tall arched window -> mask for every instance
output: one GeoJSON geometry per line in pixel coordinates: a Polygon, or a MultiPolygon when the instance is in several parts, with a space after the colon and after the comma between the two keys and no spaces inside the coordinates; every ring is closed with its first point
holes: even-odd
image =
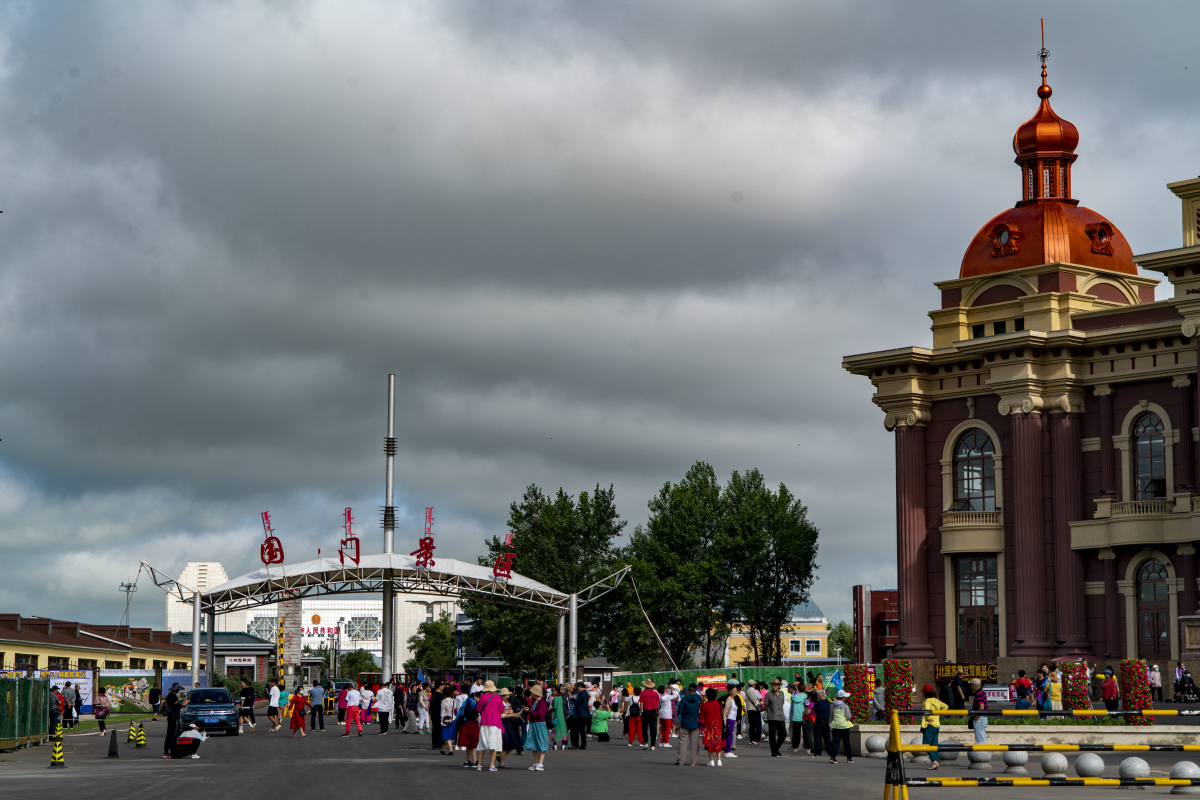
{"type": "Polygon", "coordinates": [[[972,429],[961,436],[955,446],[954,455],[954,500],[951,511],[991,511],[996,509],[995,495],[994,446],[990,438],[982,430],[972,429]]]}
{"type": "Polygon", "coordinates": [[[1145,413],[1135,421],[1132,430],[1134,449],[1135,499],[1153,499],[1166,497],[1166,465],[1164,435],[1164,426],[1162,421],[1155,413],[1145,413]]]}
{"type": "Polygon", "coordinates": [[[1170,658],[1169,595],[1169,575],[1165,564],[1155,559],[1149,559],[1143,563],[1137,574],[1138,593],[1137,608],[1139,657],[1154,660],[1170,658]]]}

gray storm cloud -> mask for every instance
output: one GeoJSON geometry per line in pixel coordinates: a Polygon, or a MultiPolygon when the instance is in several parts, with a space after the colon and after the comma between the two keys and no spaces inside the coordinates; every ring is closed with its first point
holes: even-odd
{"type": "MultiPolygon", "coordinates": [[[[170,572],[192,559],[221,559],[233,575],[255,566],[259,511],[271,508],[291,560],[333,549],[341,508],[354,505],[368,547],[378,546],[385,374],[398,373],[400,546],[414,540],[425,505],[437,506],[441,551],[473,559],[528,483],[573,491],[614,483],[621,513],[636,524],[656,488],[702,458],[723,474],[755,466],[802,497],[823,534],[816,600],[834,620],[849,617],[849,584],[894,585],[892,447],[866,385],[840,372],[842,354],[927,342],[934,280],[955,277],[965,243],[1018,192],[1010,136],[1036,109],[1038,4],[670,3],[8,3],[0,7],[0,532],[2,609],[108,622],[122,613],[118,586],[143,558],[170,572]]],[[[1178,245],[1178,209],[1162,184],[1196,174],[1194,5],[1056,4],[1047,18],[1055,108],[1082,130],[1076,188],[1085,203],[1115,220],[1140,253],[1178,245]]],[[[134,602],[134,622],[161,625],[161,599],[145,591],[134,602]]]]}

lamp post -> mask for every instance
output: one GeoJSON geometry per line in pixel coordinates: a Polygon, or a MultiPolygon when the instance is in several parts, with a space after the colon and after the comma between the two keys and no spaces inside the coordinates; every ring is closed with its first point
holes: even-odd
{"type": "Polygon", "coordinates": [[[344,627],[345,617],[340,617],[338,623],[336,637],[336,657],[335,662],[337,666],[335,670],[335,679],[340,678],[340,666],[341,656],[340,658],[341,649],[340,644],[342,631],[344,627]]]}

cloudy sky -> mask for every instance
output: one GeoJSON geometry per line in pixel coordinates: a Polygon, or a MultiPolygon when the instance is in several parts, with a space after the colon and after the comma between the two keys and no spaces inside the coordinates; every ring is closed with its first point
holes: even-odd
{"type": "MultiPolygon", "coordinates": [[[[380,548],[386,374],[397,373],[399,548],[413,548],[425,506],[436,506],[439,553],[472,560],[528,483],[575,492],[611,482],[630,525],[645,520],[647,498],[701,459],[722,473],[754,467],[802,497],[823,534],[814,598],[833,620],[850,617],[850,584],[895,585],[892,442],[866,382],[840,370],[842,355],[930,341],[926,311],[939,305],[932,281],[954,277],[973,233],[1019,195],[1010,137],[1036,109],[1038,18],[1045,17],[1055,109],[1081,129],[1075,196],[1116,222],[1139,253],[1180,246],[1178,204],[1163,184],[1200,173],[1196,3],[640,2],[66,2],[0,2],[0,611],[115,623],[140,558],[176,575],[187,560],[222,560],[232,575],[256,566],[261,510],[270,509],[291,562],[334,551],[342,508],[354,506],[368,553],[380,548]]],[[[132,613],[134,624],[163,626],[163,597],[142,577],[132,613]]]]}

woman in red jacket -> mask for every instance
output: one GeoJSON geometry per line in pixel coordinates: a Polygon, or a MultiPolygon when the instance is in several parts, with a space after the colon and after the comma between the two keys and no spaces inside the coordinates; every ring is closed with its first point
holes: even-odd
{"type": "Polygon", "coordinates": [[[292,698],[292,717],[290,726],[293,731],[292,736],[295,737],[298,732],[301,737],[306,737],[305,729],[306,711],[311,705],[307,696],[297,691],[292,698]]]}
{"type": "Polygon", "coordinates": [[[717,701],[717,689],[710,688],[705,691],[706,702],[701,707],[699,713],[699,720],[702,731],[702,741],[710,756],[708,766],[721,766],[720,755],[725,743],[724,716],[722,704],[717,701]]]}

